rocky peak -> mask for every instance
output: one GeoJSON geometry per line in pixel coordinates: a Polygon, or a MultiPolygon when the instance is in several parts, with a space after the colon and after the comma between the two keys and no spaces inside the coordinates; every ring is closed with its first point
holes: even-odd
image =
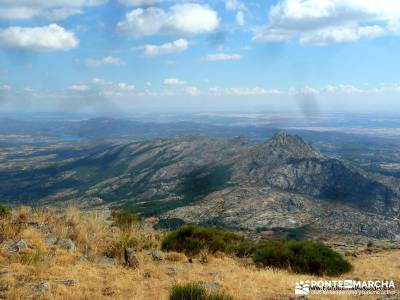
{"type": "Polygon", "coordinates": [[[279,131],[273,135],[271,139],[270,139],[265,143],[270,144],[275,146],[288,147],[286,146],[293,147],[291,146],[304,147],[309,148],[310,147],[308,143],[306,142],[300,137],[296,135],[290,135],[284,131],[279,131]]]}
{"type": "Polygon", "coordinates": [[[305,141],[300,137],[295,135],[290,135],[283,131],[279,131],[270,139],[263,144],[260,150],[264,152],[267,156],[271,158],[290,159],[319,158],[323,158],[322,154],[317,150],[313,148],[310,144],[305,141]]]}
{"type": "Polygon", "coordinates": [[[272,136],[271,140],[273,140],[277,142],[285,142],[290,138],[288,137],[293,137],[295,136],[290,136],[289,134],[284,131],[281,130],[277,132],[272,136]]]}

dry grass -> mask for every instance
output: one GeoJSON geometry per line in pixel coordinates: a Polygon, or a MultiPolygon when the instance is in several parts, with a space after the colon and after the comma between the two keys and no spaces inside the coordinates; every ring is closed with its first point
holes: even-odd
{"type": "Polygon", "coordinates": [[[174,262],[178,262],[187,261],[187,257],[184,254],[176,252],[169,252],[165,254],[165,258],[167,261],[174,262]]]}
{"type": "MultiPolygon", "coordinates": [[[[9,253],[6,249],[7,241],[3,241],[0,256],[0,285],[9,287],[4,293],[6,299],[115,299],[162,300],[168,298],[169,290],[174,284],[192,282],[216,283],[237,299],[281,299],[285,296],[294,296],[294,286],[296,281],[316,278],[311,276],[291,274],[285,271],[269,269],[259,269],[254,266],[246,266],[238,260],[223,256],[208,257],[207,263],[200,263],[200,257],[190,264],[184,255],[177,253],[167,253],[164,261],[156,262],[148,255],[146,250],[138,251],[139,269],[133,270],[121,265],[97,265],[96,259],[103,256],[110,245],[124,246],[126,241],[134,242],[138,249],[153,248],[160,247],[157,235],[144,224],[134,226],[128,229],[122,229],[112,226],[105,218],[104,212],[82,212],[72,208],[62,212],[49,211],[25,212],[25,223],[20,231],[12,236],[15,240],[24,239],[30,246],[19,255],[9,253]],[[71,252],[54,245],[46,246],[45,239],[50,233],[62,238],[71,238],[76,243],[78,250],[71,252]],[[49,282],[50,292],[40,294],[36,287],[43,282],[49,282]],[[82,260],[81,256],[86,256],[88,260],[82,260]]],[[[400,251],[393,251],[351,259],[355,269],[342,278],[381,279],[391,279],[400,281],[400,251]]],[[[20,217],[20,212],[15,212],[13,219],[6,222],[13,222],[20,217]]],[[[356,299],[340,296],[323,299],[356,299]]],[[[309,299],[320,299],[313,296],[309,299]]]]}

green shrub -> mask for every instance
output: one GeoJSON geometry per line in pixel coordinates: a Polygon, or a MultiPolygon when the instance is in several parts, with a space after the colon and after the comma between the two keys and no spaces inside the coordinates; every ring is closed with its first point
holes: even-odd
{"type": "Polygon", "coordinates": [[[182,252],[188,255],[198,255],[203,249],[214,253],[218,251],[227,253],[232,251],[236,245],[243,241],[243,237],[233,233],[212,228],[203,227],[192,225],[183,225],[183,226],[165,236],[162,242],[162,250],[167,251],[171,251],[182,252]]]}
{"type": "Polygon", "coordinates": [[[130,212],[126,211],[113,211],[111,214],[112,217],[114,221],[114,224],[120,227],[129,227],[136,223],[137,223],[140,221],[140,217],[130,212]]]}
{"type": "Polygon", "coordinates": [[[234,245],[231,252],[237,256],[238,257],[251,257],[254,252],[256,249],[256,244],[247,241],[243,241],[237,245],[234,245]]]}
{"type": "Polygon", "coordinates": [[[154,227],[156,229],[160,229],[175,230],[185,224],[185,223],[182,219],[176,218],[172,218],[168,219],[160,219],[154,227]]]}
{"type": "Polygon", "coordinates": [[[253,256],[253,261],[264,266],[270,266],[280,268],[291,269],[293,272],[318,275],[336,276],[347,272],[351,270],[351,265],[337,253],[328,247],[324,245],[316,243],[303,241],[268,241],[257,246],[253,256]]]}
{"type": "Polygon", "coordinates": [[[171,291],[169,296],[169,300],[234,300],[234,298],[228,295],[220,294],[208,293],[205,288],[197,284],[189,283],[190,284],[178,285],[174,286],[171,291]]]}
{"type": "Polygon", "coordinates": [[[173,287],[170,293],[169,300],[205,300],[207,296],[206,290],[200,286],[196,284],[187,284],[183,285],[177,285],[173,287]]]}
{"type": "Polygon", "coordinates": [[[308,233],[310,229],[310,225],[305,225],[300,227],[288,229],[286,239],[291,240],[301,240],[305,239],[306,234],[308,233]]]}
{"type": "Polygon", "coordinates": [[[0,218],[6,218],[10,216],[11,216],[11,209],[9,207],[2,205],[0,205],[0,218]]]}

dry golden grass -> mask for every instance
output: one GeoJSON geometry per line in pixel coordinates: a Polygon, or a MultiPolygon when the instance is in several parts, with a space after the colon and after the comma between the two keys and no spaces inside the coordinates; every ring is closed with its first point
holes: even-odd
{"type": "MultiPolygon", "coordinates": [[[[101,258],[111,245],[118,245],[122,249],[127,241],[133,242],[138,249],[155,248],[159,247],[159,237],[145,224],[139,224],[127,229],[121,229],[113,226],[106,220],[103,212],[83,212],[71,208],[66,211],[56,212],[51,210],[32,212],[25,212],[25,227],[12,237],[16,240],[23,239],[30,245],[19,256],[8,252],[6,248],[7,241],[3,241],[0,254],[0,285],[9,287],[2,295],[7,299],[119,299],[160,300],[167,299],[169,291],[174,284],[192,282],[217,283],[228,293],[239,300],[281,299],[285,296],[294,297],[294,286],[296,281],[314,279],[314,276],[292,274],[286,271],[269,269],[259,269],[254,266],[248,266],[235,259],[220,255],[207,258],[207,263],[200,263],[200,257],[190,264],[184,255],[177,253],[167,253],[163,261],[155,262],[148,254],[146,250],[139,251],[137,255],[140,265],[135,271],[120,264],[114,265],[96,265],[96,259],[101,258]],[[71,238],[76,244],[78,249],[73,252],[62,249],[55,245],[46,246],[45,239],[50,233],[62,238],[71,238]],[[51,290],[41,295],[36,287],[43,282],[49,283],[51,290]],[[87,259],[81,260],[84,255],[87,259]]],[[[391,279],[400,281],[400,251],[378,253],[373,256],[366,255],[350,259],[355,269],[341,278],[349,279],[355,278],[368,279],[391,279]]],[[[357,299],[353,297],[331,296],[323,299],[357,299]]],[[[13,219],[6,222],[13,222],[20,217],[20,212],[16,212],[13,219]]],[[[309,299],[320,299],[317,295],[309,299]]]]}
{"type": "Polygon", "coordinates": [[[174,262],[179,262],[186,261],[187,259],[187,258],[184,254],[176,252],[169,252],[165,254],[165,258],[167,261],[174,262]]]}

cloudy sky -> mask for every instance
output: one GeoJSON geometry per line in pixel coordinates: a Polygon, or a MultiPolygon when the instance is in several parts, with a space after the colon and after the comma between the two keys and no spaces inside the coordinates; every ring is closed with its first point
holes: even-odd
{"type": "Polygon", "coordinates": [[[294,105],[301,109],[320,107],[340,108],[344,107],[378,109],[400,107],[400,0],[281,0],[261,1],[221,0],[197,1],[159,0],[0,0],[0,111],[62,111],[95,110],[103,111],[172,108],[192,108],[201,109],[290,107],[294,105]]]}

